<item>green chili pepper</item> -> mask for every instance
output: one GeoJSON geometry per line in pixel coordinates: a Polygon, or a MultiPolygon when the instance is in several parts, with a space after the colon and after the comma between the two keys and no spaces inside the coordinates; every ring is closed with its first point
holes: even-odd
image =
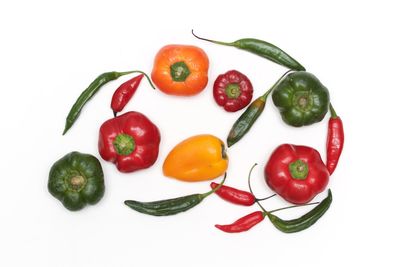
{"type": "Polygon", "coordinates": [[[278,47],[270,43],[261,40],[249,38],[240,39],[231,43],[212,40],[200,37],[194,34],[192,29],[192,34],[198,39],[210,42],[221,45],[232,46],[249,52],[265,58],[278,64],[286,67],[290,69],[299,71],[306,70],[303,66],[288,54],[282,50],[278,47]]]}
{"type": "Polygon", "coordinates": [[[262,96],[253,101],[243,114],[236,121],[232,127],[229,134],[227,139],[227,143],[228,147],[230,147],[240,140],[250,129],[255,122],[261,114],[263,112],[266,102],[268,96],[275,87],[291,70],[289,70],[281,76],[279,80],[262,96]]]}
{"type": "Polygon", "coordinates": [[[173,215],[182,212],[186,211],[201,203],[203,199],[210,195],[219,189],[223,184],[226,178],[226,172],[220,185],[206,193],[200,194],[193,194],[176,198],[157,201],[149,202],[143,202],[132,200],[127,200],[123,203],[129,207],[139,212],[150,215],[157,216],[164,216],[173,215]]]}
{"type": "MultiPolygon", "coordinates": [[[[75,103],[72,107],[66,119],[65,129],[64,127],[63,135],[70,129],[79,116],[81,111],[83,107],[99,90],[102,86],[111,81],[115,80],[121,76],[129,74],[138,72],[143,73],[142,71],[138,71],[118,72],[112,71],[114,72],[107,72],[100,75],[84,90],[78,98],[75,103]]],[[[150,80],[148,81],[152,84],[150,80]]]]}
{"type": "Polygon", "coordinates": [[[315,207],[310,211],[304,215],[296,219],[290,220],[283,220],[275,215],[271,214],[273,211],[265,213],[266,215],[275,227],[279,230],[286,233],[292,233],[301,231],[307,229],[319,220],[329,208],[332,202],[332,194],[330,188],[328,191],[328,196],[315,207]]]}

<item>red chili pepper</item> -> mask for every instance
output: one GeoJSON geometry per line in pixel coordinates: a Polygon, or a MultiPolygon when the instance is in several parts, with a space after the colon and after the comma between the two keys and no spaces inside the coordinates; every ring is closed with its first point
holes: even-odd
{"type": "Polygon", "coordinates": [[[104,122],[100,128],[98,148],[101,156],[104,160],[112,162],[116,164],[118,170],[122,172],[132,172],[141,169],[147,168],[154,164],[158,156],[160,139],[160,134],[158,128],[147,117],[140,113],[131,111],[104,122]]]}
{"type": "Polygon", "coordinates": [[[114,117],[116,116],[118,112],[122,111],[123,109],[130,100],[136,91],[142,79],[145,75],[154,90],[154,86],[151,82],[148,76],[144,73],[140,71],[133,71],[136,72],[140,72],[141,74],[121,84],[116,90],[113,95],[111,103],[111,107],[114,113],[114,117]]]}
{"type": "MultiPolygon", "coordinates": [[[[215,193],[219,196],[225,200],[235,204],[247,206],[250,206],[254,204],[256,199],[252,193],[234,188],[228,186],[222,185],[215,193]]],[[[215,189],[220,184],[213,182],[210,185],[212,189],[215,189]]]]}
{"type": "Polygon", "coordinates": [[[325,165],[322,160],[318,151],[310,147],[304,146],[299,146],[287,144],[284,144],[275,149],[267,163],[264,171],[266,181],[270,188],[286,200],[296,204],[303,204],[308,202],[325,189],[329,180],[329,173],[325,165]]]}
{"type": "Polygon", "coordinates": [[[326,151],[327,155],[326,166],[330,174],[333,173],[337,165],[344,146],[344,132],[342,120],[337,115],[331,104],[330,107],[331,117],[329,121],[328,128],[327,142],[326,151]]]}
{"type": "Polygon", "coordinates": [[[234,112],[239,110],[247,106],[251,101],[253,94],[253,87],[249,79],[243,74],[235,70],[231,70],[218,76],[214,83],[213,90],[213,95],[216,102],[219,106],[223,106],[226,111],[230,112],[234,112]]]}
{"type": "Polygon", "coordinates": [[[265,213],[261,211],[257,211],[252,213],[251,213],[235,221],[234,223],[226,225],[215,225],[215,227],[225,232],[232,233],[236,233],[246,231],[250,229],[254,226],[258,224],[259,222],[263,221],[265,217],[265,213]]]}

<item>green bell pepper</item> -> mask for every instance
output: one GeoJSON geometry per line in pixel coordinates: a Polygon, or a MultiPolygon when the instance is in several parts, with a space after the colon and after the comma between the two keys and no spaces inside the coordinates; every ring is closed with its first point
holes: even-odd
{"type": "Polygon", "coordinates": [[[274,104],[279,110],[283,121],[292,126],[298,127],[312,124],[321,121],[327,113],[330,101],[328,89],[312,74],[304,71],[297,71],[289,74],[277,85],[272,94],[274,104]]]}
{"type": "Polygon", "coordinates": [[[56,198],[61,201],[66,208],[72,211],[80,210],[87,204],[95,204],[103,197],[105,189],[103,171],[99,160],[95,157],[89,154],[85,154],[77,152],[71,152],[54,163],[49,173],[48,188],[49,192],[56,198]]]}

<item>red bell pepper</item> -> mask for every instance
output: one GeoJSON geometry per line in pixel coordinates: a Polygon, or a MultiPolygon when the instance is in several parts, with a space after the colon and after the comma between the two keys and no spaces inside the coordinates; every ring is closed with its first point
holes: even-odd
{"type": "Polygon", "coordinates": [[[214,83],[213,90],[213,95],[215,100],[218,105],[224,107],[225,110],[229,112],[234,112],[242,109],[248,105],[251,101],[253,94],[253,87],[248,77],[238,71],[234,70],[231,70],[227,72],[218,76],[214,83]]]}
{"type": "Polygon", "coordinates": [[[287,144],[284,144],[277,147],[270,157],[265,167],[264,173],[266,182],[272,190],[289,202],[297,204],[303,204],[312,200],[315,196],[326,188],[329,180],[329,173],[318,151],[310,147],[304,146],[299,146],[287,144]]]}
{"type": "Polygon", "coordinates": [[[101,157],[105,160],[115,163],[118,170],[122,172],[132,172],[141,169],[147,168],[153,165],[158,157],[160,138],[160,134],[158,128],[144,115],[138,112],[131,111],[104,122],[100,128],[98,146],[101,157]]]}

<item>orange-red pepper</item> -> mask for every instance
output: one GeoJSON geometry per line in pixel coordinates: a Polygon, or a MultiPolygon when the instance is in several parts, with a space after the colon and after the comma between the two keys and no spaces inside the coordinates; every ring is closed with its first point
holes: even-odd
{"type": "Polygon", "coordinates": [[[154,61],[154,65],[151,76],[154,83],[161,91],[167,94],[173,95],[188,96],[200,93],[206,86],[208,82],[208,75],[209,61],[205,52],[200,48],[194,46],[184,45],[166,45],[157,54],[154,61]]]}

